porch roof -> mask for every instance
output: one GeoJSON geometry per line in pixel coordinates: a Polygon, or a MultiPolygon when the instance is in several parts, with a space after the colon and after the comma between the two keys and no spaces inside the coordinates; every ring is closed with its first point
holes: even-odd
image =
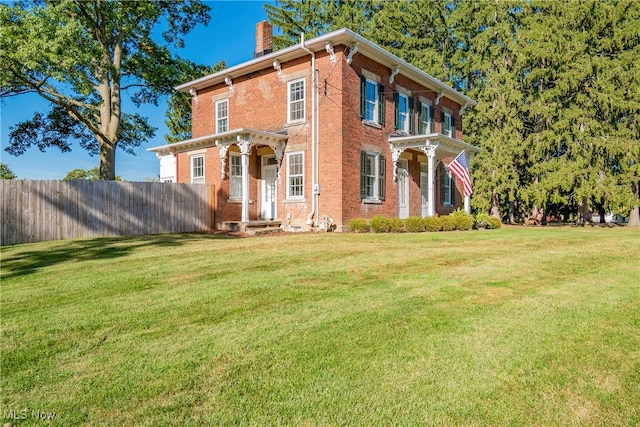
{"type": "Polygon", "coordinates": [[[204,148],[214,146],[217,144],[227,145],[231,145],[239,141],[250,141],[254,145],[265,145],[273,147],[278,147],[289,139],[286,131],[282,132],[278,132],[245,128],[240,128],[220,133],[212,134],[177,142],[160,146],[148,148],[147,151],[154,152],[159,155],[172,153],[189,150],[196,148],[204,148]]]}
{"type": "Polygon", "coordinates": [[[457,154],[464,149],[468,153],[475,154],[481,151],[480,148],[448,136],[437,133],[431,133],[433,134],[411,135],[390,134],[388,141],[392,148],[409,149],[415,148],[418,149],[426,147],[430,144],[438,144],[438,149],[443,150],[452,154],[457,154]]]}

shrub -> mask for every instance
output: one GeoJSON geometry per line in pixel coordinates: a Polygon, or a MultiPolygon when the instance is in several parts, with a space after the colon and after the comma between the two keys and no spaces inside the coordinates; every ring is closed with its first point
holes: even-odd
{"type": "Polygon", "coordinates": [[[388,219],[380,215],[376,215],[369,221],[369,225],[371,230],[376,233],[385,233],[389,231],[390,227],[388,219]]]}
{"type": "Polygon", "coordinates": [[[475,224],[476,228],[482,228],[495,229],[500,228],[502,224],[500,220],[486,213],[478,213],[475,218],[475,224]]]}
{"type": "Polygon", "coordinates": [[[458,209],[449,215],[454,224],[454,229],[459,230],[470,230],[473,226],[474,221],[472,216],[468,215],[464,210],[458,209]]]}
{"type": "Polygon", "coordinates": [[[397,217],[395,217],[388,219],[389,232],[396,233],[404,232],[405,230],[405,220],[401,219],[397,217]]]}
{"type": "Polygon", "coordinates": [[[360,233],[364,233],[369,231],[369,226],[366,220],[362,218],[354,218],[349,221],[348,227],[351,232],[360,233]]]}
{"type": "Polygon", "coordinates": [[[425,230],[425,223],[422,217],[413,216],[408,218],[405,221],[405,228],[407,232],[424,232],[425,230]]]}
{"type": "Polygon", "coordinates": [[[499,219],[495,217],[491,216],[489,218],[489,228],[493,229],[497,229],[501,228],[502,223],[501,223],[500,219],[499,219]]]}
{"type": "Polygon", "coordinates": [[[490,228],[490,224],[489,223],[490,219],[490,215],[486,214],[488,213],[481,212],[481,213],[476,214],[474,221],[474,226],[477,228],[490,228]]]}
{"type": "Polygon", "coordinates": [[[439,217],[426,217],[423,219],[425,227],[425,230],[429,232],[434,232],[441,231],[442,229],[442,225],[441,221],[439,217]]]}
{"type": "Polygon", "coordinates": [[[446,216],[441,216],[440,219],[442,227],[442,231],[452,231],[456,229],[455,218],[450,215],[444,215],[446,216]]]}

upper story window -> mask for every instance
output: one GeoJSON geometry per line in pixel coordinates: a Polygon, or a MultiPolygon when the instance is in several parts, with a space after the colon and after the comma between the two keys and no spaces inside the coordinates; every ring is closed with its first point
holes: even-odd
{"type": "Polygon", "coordinates": [[[414,111],[414,99],[405,94],[394,91],[394,103],[395,125],[396,130],[403,133],[412,134],[414,129],[413,123],[414,111]]]}
{"type": "Polygon", "coordinates": [[[229,174],[229,199],[242,199],[242,168],[241,157],[239,153],[233,152],[228,156],[230,157],[229,174]]]}
{"type": "Polygon", "coordinates": [[[293,122],[300,121],[305,119],[305,79],[293,80],[295,81],[288,82],[288,122],[293,122]]]}
{"type": "Polygon", "coordinates": [[[381,154],[363,151],[361,151],[360,180],[360,198],[364,200],[375,201],[382,201],[385,197],[385,158],[381,154]]]}
{"type": "Polygon", "coordinates": [[[455,121],[453,116],[451,112],[447,111],[441,111],[441,133],[446,136],[455,137],[455,121]]]}
{"type": "Polygon", "coordinates": [[[292,153],[287,153],[287,198],[293,199],[298,198],[304,198],[304,152],[294,152],[292,153]]]}
{"type": "Polygon", "coordinates": [[[360,90],[360,117],[367,122],[383,125],[384,123],[384,87],[373,79],[361,75],[360,90]]]}
{"type": "Polygon", "coordinates": [[[220,133],[228,131],[228,100],[224,99],[225,100],[220,100],[215,102],[216,118],[216,133],[220,133]]]}
{"type": "Polygon", "coordinates": [[[418,134],[422,135],[427,134],[431,134],[435,132],[435,123],[434,116],[433,107],[430,103],[423,101],[418,101],[418,134]]]}
{"type": "Polygon", "coordinates": [[[191,158],[191,183],[196,184],[205,184],[204,171],[204,155],[192,155],[191,158]]]}

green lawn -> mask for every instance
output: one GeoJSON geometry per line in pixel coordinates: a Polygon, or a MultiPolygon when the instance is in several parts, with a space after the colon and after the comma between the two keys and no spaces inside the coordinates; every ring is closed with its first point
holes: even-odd
{"type": "Polygon", "coordinates": [[[239,239],[210,235],[181,235],[65,241],[3,247],[1,271],[1,388],[3,424],[18,418],[17,425],[40,425],[35,411],[56,414],[56,425],[297,425],[603,425],[640,425],[640,230],[628,228],[565,228],[506,228],[488,231],[406,234],[308,234],[239,239]]]}

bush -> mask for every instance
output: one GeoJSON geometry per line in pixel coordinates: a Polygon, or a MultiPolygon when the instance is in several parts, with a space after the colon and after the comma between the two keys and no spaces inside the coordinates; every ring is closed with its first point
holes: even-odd
{"type": "Polygon", "coordinates": [[[425,230],[429,232],[434,232],[441,231],[442,229],[442,225],[441,221],[439,217],[426,217],[422,220],[424,221],[425,230]]]}
{"type": "Polygon", "coordinates": [[[424,218],[420,217],[413,216],[408,218],[405,221],[405,228],[407,232],[424,232],[425,230],[425,224],[423,219],[424,218]]]}
{"type": "Polygon", "coordinates": [[[454,224],[454,229],[459,230],[470,230],[473,226],[474,221],[472,216],[468,215],[464,210],[458,209],[449,215],[454,224]]]}
{"type": "Polygon", "coordinates": [[[489,228],[493,229],[497,229],[501,228],[502,223],[501,223],[500,219],[499,219],[495,217],[491,216],[489,218],[489,228]]]}
{"type": "Polygon", "coordinates": [[[452,231],[456,229],[456,227],[455,218],[450,215],[445,215],[447,216],[441,216],[440,218],[442,229],[442,231],[452,231]]]}
{"type": "Polygon", "coordinates": [[[349,231],[357,233],[365,233],[369,231],[369,226],[366,220],[362,218],[354,218],[349,221],[348,228],[349,226],[349,231]]]}
{"type": "Polygon", "coordinates": [[[501,221],[497,218],[493,217],[486,213],[478,213],[475,218],[475,224],[476,228],[481,228],[496,229],[501,227],[501,221]]]}
{"type": "Polygon", "coordinates": [[[375,215],[369,222],[370,230],[376,233],[385,233],[389,231],[390,227],[389,220],[381,215],[375,215]]]}
{"type": "Polygon", "coordinates": [[[395,217],[388,219],[389,232],[396,233],[404,232],[405,230],[405,222],[404,220],[397,217],[395,217]]]}

